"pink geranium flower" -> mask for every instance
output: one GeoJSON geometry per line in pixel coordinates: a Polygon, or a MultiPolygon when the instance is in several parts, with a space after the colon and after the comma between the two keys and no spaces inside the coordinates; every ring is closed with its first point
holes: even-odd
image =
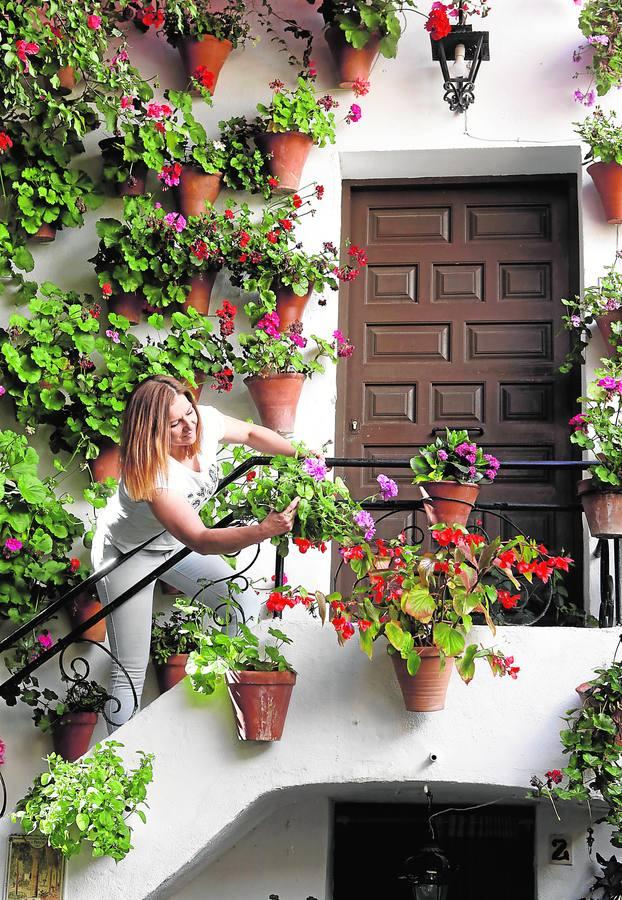
{"type": "Polygon", "coordinates": [[[90,29],[94,30],[98,30],[101,26],[101,17],[94,14],[92,14],[87,17],[87,24],[90,29]]]}

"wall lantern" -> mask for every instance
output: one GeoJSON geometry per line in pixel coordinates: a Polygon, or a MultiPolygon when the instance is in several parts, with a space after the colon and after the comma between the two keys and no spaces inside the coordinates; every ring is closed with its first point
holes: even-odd
{"type": "Polygon", "coordinates": [[[452,112],[464,112],[475,99],[474,92],[475,83],[481,62],[489,60],[489,31],[473,31],[472,26],[464,23],[464,12],[460,11],[458,24],[451,27],[451,32],[446,36],[438,40],[431,39],[432,51],[432,58],[440,63],[444,84],[444,100],[448,102],[452,112]]]}
{"type": "Polygon", "coordinates": [[[427,797],[428,809],[428,826],[431,837],[431,842],[406,860],[404,864],[405,870],[400,879],[409,881],[414,900],[447,900],[450,882],[452,867],[447,857],[436,842],[436,836],[432,819],[432,793],[426,784],[424,789],[427,797]]]}

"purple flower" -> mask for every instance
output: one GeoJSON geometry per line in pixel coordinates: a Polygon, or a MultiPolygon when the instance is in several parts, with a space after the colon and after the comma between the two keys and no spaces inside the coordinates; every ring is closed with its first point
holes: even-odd
{"type": "Polygon", "coordinates": [[[354,354],[355,347],[350,341],[346,339],[344,343],[339,345],[337,349],[337,356],[340,358],[349,358],[354,354]]]}
{"type": "Polygon", "coordinates": [[[469,458],[474,456],[476,453],[476,446],[467,442],[463,442],[456,447],[455,451],[457,455],[466,458],[468,462],[473,462],[475,458],[471,459],[469,458]]]}
{"type": "Polygon", "coordinates": [[[484,454],[484,459],[489,465],[491,469],[498,470],[500,466],[499,460],[491,454],[484,454]]]}
{"type": "Polygon", "coordinates": [[[342,332],[339,330],[335,330],[333,333],[333,337],[337,342],[340,345],[345,343],[346,339],[342,332]]]}
{"type": "Polygon", "coordinates": [[[357,122],[361,119],[362,115],[362,110],[359,104],[352,104],[346,116],[346,123],[348,124],[357,122]]]}
{"type": "Polygon", "coordinates": [[[440,449],[437,454],[439,460],[444,461],[442,462],[447,461],[448,457],[448,453],[444,450],[440,449]]]}
{"type": "Polygon", "coordinates": [[[398,494],[398,487],[395,481],[394,481],[383,474],[380,474],[376,479],[380,487],[380,493],[383,500],[389,500],[395,498],[398,494]]]}
{"type": "Polygon", "coordinates": [[[576,102],[582,102],[584,98],[584,95],[582,91],[578,90],[576,90],[573,95],[576,102]]]}
{"type": "Polygon", "coordinates": [[[596,97],[595,91],[591,90],[585,94],[584,101],[584,106],[590,107],[594,105],[596,97]]]}
{"type": "Polygon", "coordinates": [[[306,347],[307,343],[307,339],[299,334],[294,333],[289,335],[290,340],[294,343],[297,347],[302,348],[306,347]]]}
{"type": "Polygon", "coordinates": [[[49,649],[53,644],[53,640],[51,636],[47,630],[45,630],[40,634],[38,635],[37,640],[40,645],[43,649],[49,649]]]}
{"type": "Polygon", "coordinates": [[[176,232],[179,233],[184,230],[186,224],[186,220],[182,214],[174,212],[172,212],[167,214],[164,218],[165,223],[170,226],[173,227],[176,232]]]}
{"type": "Polygon", "coordinates": [[[592,35],[587,38],[588,43],[592,45],[596,44],[600,44],[608,47],[609,41],[609,37],[606,35],[592,35]]]}
{"type": "Polygon", "coordinates": [[[605,304],[605,308],[609,311],[614,311],[619,309],[620,305],[619,301],[614,298],[609,298],[605,304]]]}
{"type": "Polygon", "coordinates": [[[304,460],[302,465],[304,472],[312,477],[315,481],[321,481],[325,479],[328,471],[326,465],[322,460],[312,457],[304,460]]]}
{"type": "Polygon", "coordinates": [[[365,510],[360,510],[354,517],[354,521],[360,528],[364,530],[364,536],[366,540],[370,540],[374,535],[376,531],[374,520],[369,512],[365,510]]]}
{"type": "Polygon", "coordinates": [[[11,538],[7,538],[4,545],[6,550],[10,552],[18,552],[23,548],[23,543],[19,539],[11,538]]]}
{"type": "Polygon", "coordinates": [[[111,339],[113,343],[120,343],[120,338],[119,333],[116,331],[111,329],[107,329],[105,333],[107,337],[111,339]]]}
{"type": "Polygon", "coordinates": [[[473,478],[474,476],[475,478],[477,474],[477,470],[475,466],[471,465],[469,468],[469,476],[473,478]]]}
{"type": "Polygon", "coordinates": [[[612,391],[616,389],[617,385],[616,379],[611,376],[607,376],[602,378],[596,383],[600,386],[608,390],[612,391]]]}
{"type": "Polygon", "coordinates": [[[0,397],[2,397],[6,392],[6,388],[5,390],[4,386],[0,385],[0,397]]]}
{"type": "Polygon", "coordinates": [[[280,318],[276,312],[271,312],[264,315],[261,320],[257,324],[257,328],[264,331],[271,337],[276,339],[280,337],[280,318]]]}
{"type": "Polygon", "coordinates": [[[497,472],[497,471],[493,469],[490,469],[485,472],[485,476],[488,480],[492,481],[496,478],[497,472]]]}
{"type": "Polygon", "coordinates": [[[573,327],[577,328],[581,326],[581,319],[579,315],[574,314],[570,317],[570,321],[573,326],[573,327]]]}

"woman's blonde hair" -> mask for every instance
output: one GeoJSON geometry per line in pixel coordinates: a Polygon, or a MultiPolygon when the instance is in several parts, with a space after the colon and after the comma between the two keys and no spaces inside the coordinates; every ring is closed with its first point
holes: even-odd
{"type": "Polygon", "coordinates": [[[197,414],[196,440],[189,448],[189,455],[200,453],[201,441],[201,422],[193,394],[187,385],[169,376],[158,375],[145,380],[136,387],[130,397],[124,414],[121,437],[121,476],[128,494],[132,500],[154,500],[158,477],[167,478],[170,448],[170,432],[169,409],[177,396],[184,395],[197,414]]]}

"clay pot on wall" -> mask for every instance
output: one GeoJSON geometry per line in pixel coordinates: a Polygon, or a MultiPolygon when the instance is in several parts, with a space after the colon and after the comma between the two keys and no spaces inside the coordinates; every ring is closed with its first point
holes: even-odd
{"type": "Polygon", "coordinates": [[[600,197],[608,224],[622,224],[622,166],[614,161],[608,163],[596,162],[588,166],[587,170],[594,182],[600,197]]]}
{"type": "Polygon", "coordinates": [[[112,477],[118,480],[120,476],[120,453],[119,446],[110,439],[102,436],[98,441],[100,450],[99,455],[95,459],[89,460],[89,464],[94,480],[101,483],[108,477],[112,477]]]}
{"type": "Polygon", "coordinates": [[[137,324],[140,322],[145,302],[142,294],[135,292],[128,293],[118,292],[108,298],[108,303],[109,311],[119,315],[125,316],[131,324],[137,324]]]}
{"type": "Polygon", "coordinates": [[[202,215],[205,211],[205,202],[215,203],[222,187],[222,173],[206,174],[201,170],[189,165],[183,165],[179,186],[175,187],[176,205],[185,217],[202,215]]]}
{"type": "Polygon", "coordinates": [[[610,486],[603,488],[597,486],[591,477],[578,482],[577,491],[582,503],[584,511],[592,537],[604,539],[622,537],[622,489],[610,486]]]}
{"type": "Polygon", "coordinates": [[[176,685],[185,677],[186,673],[185,669],[189,654],[174,654],[169,657],[166,663],[160,664],[156,662],[155,667],[160,693],[164,693],[176,685]]]}
{"type": "Polygon", "coordinates": [[[281,740],[293,688],[296,682],[296,673],[287,671],[279,672],[258,672],[233,671],[225,673],[227,686],[235,714],[237,730],[240,740],[267,741],[281,740]]]}
{"type": "Polygon", "coordinates": [[[225,40],[219,40],[211,35],[205,35],[196,40],[185,39],[180,42],[178,47],[187,77],[192,78],[194,73],[199,66],[204,67],[214,75],[213,87],[210,93],[214,93],[221,69],[233,48],[232,42],[225,40]]]}
{"type": "Polygon", "coordinates": [[[70,94],[75,89],[77,81],[74,68],[70,65],[59,68],[57,73],[60,84],[60,92],[64,94],[70,94]]]}
{"type": "Polygon", "coordinates": [[[280,181],[276,192],[295,192],[299,187],[302,173],[313,143],[312,138],[308,135],[296,132],[269,133],[256,134],[255,143],[264,155],[272,154],[267,163],[269,174],[280,181]]]}
{"type": "Polygon", "coordinates": [[[197,275],[190,279],[190,290],[183,304],[183,308],[186,309],[190,306],[194,307],[201,315],[208,316],[211,295],[216,278],[218,274],[218,270],[208,270],[203,274],[197,275]]]}
{"type": "Polygon", "coordinates": [[[62,715],[54,727],[52,733],[54,750],[67,761],[73,762],[83,755],[88,751],[98,716],[96,712],[72,712],[62,715]]]}
{"type": "MultiPolygon", "coordinates": [[[[118,196],[139,196],[145,194],[146,190],[147,166],[140,160],[132,163],[130,175],[124,181],[115,181],[115,191],[118,196]]],[[[121,166],[123,162],[122,154],[118,147],[116,138],[107,138],[98,142],[102,152],[102,157],[106,166],[121,166]]]]}
{"type": "Polygon", "coordinates": [[[444,669],[440,668],[440,655],[438,649],[434,647],[424,647],[416,650],[421,658],[421,664],[415,676],[410,675],[407,670],[407,664],[398,653],[391,656],[396,674],[403,696],[406,709],[410,711],[421,712],[431,712],[445,709],[446,694],[454,665],[454,661],[451,657],[446,659],[444,669]]]}
{"type": "Polygon", "coordinates": [[[450,481],[443,481],[439,482],[425,482],[418,485],[424,498],[426,494],[433,499],[434,503],[424,502],[424,510],[430,525],[444,523],[450,525],[456,524],[466,526],[470,514],[478,497],[480,489],[478,485],[472,484],[461,484],[450,481]]]}
{"type": "Polygon", "coordinates": [[[354,48],[346,39],[343,30],[338,26],[331,26],[325,30],[324,35],[334,61],[338,74],[338,87],[346,89],[351,89],[355,81],[368,81],[371,69],[378,56],[380,40],[380,36],[375,34],[371,35],[366,45],[359,49],[354,48]]]}
{"type": "Polygon", "coordinates": [[[247,377],[244,381],[258,410],[262,425],[284,435],[292,435],[294,430],[297,407],[300,398],[305,376],[298,373],[276,373],[265,377],[257,376],[247,377]]]}
{"type": "Polygon", "coordinates": [[[286,331],[296,321],[301,320],[313,290],[312,286],[305,295],[300,296],[296,294],[291,287],[281,286],[275,287],[276,301],[276,311],[279,317],[281,331],[286,331]]]}
{"type": "Polygon", "coordinates": [[[56,237],[57,227],[48,223],[43,223],[35,233],[28,236],[28,240],[40,243],[46,243],[54,241],[56,237]]]}
{"type": "MultiPolygon", "coordinates": [[[[82,593],[69,604],[68,611],[71,621],[72,629],[83,623],[97,613],[101,611],[102,607],[100,600],[86,593],[82,593]]],[[[81,637],[85,639],[101,643],[106,639],[106,620],[102,619],[82,633],[81,637]]]]}
{"type": "Polygon", "coordinates": [[[622,321],[622,309],[618,309],[607,313],[603,316],[599,316],[596,320],[598,328],[603,338],[607,345],[607,354],[610,356],[614,354],[616,349],[612,342],[612,323],[622,321]]]}

